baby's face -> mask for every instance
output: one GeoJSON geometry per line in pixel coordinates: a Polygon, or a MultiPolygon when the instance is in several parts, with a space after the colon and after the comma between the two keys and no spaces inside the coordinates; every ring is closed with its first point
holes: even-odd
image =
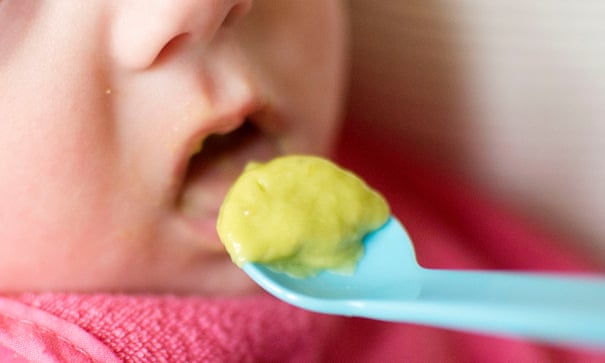
{"type": "Polygon", "coordinates": [[[265,160],[284,153],[325,153],[335,132],[342,86],[345,38],[341,3],[330,0],[281,1],[209,0],[131,0],[70,2],[26,0],[0,0],[0,267],[0,291],[47,290],[163,291],[217,293],[241,293],[251,284],[229,260],[215,232],[216,213],[228,188],[248,160],[265,160]],[[202,142],[201,152],[192,157],[202,142]]]}

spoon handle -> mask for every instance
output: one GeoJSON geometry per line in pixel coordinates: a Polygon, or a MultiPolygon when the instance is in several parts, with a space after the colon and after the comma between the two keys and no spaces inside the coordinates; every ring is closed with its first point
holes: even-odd
{"type": "Polygon", "coordinates": [[[586,345],[605,349],[605,279],[586,276],[578,276],[506,272],[444,270],[421,268],[418,272],[420,281],[417,297],[408,301],[375,301],[374,318],[393,321],[415,322],[443,327],[525,337],[547,342],[565,343],[586,345]]]}

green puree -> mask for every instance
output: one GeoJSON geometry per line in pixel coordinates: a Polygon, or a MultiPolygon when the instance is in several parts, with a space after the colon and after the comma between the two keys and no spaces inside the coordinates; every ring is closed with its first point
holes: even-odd
{"type": "Polygon", "coordinates": [[[363,252],[362,240],[365,235],[383,225],[389,217],[390,211],[385,199],[355,175],[322,158],[311,156],[284,156],[264,164],[250,163],[228,193],[221,207],[217,224],[218,233],[233,261],[240,266],[248,262],[257,262],[297,277],[307,277],[326,269],[344,273],[352,273],[363,252]]]}

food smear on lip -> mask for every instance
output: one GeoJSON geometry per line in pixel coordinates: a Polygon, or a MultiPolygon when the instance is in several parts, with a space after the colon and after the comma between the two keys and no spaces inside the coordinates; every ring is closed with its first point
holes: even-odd
{"type": "Polygon", "coordinates": [[[354,174],[325,159],[314,156],[292,155],[277,158],[265,163],[249,163],[228,192],[221,206],[217,223],[217,231],[234,263],[240,267],[249,262],[262,264],[295,277],[311,277],[324,269],[342,273],[352,273],[364,252],[363,239],[366,234],[379,228],[387,221],[390,215],[390,209],[385,199],[354,174]]]}

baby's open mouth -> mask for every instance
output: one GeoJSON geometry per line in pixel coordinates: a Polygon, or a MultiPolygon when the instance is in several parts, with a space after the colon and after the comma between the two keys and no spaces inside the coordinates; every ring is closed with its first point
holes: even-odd
{"type": "Polygon", "coordinates": [[[184,173],[182,184],[177,197],[177,206],[184,215],[196,222],[215,223],[219,208],[227,192],[235,180],[249,161],[266,161],[275,157],[280,154],[279,150],[273,137],[264,132],[252,121],[246,120],[240,127],[226,134],[214,134],[206,137],[200,150],[191,156],[184,173]]]}

